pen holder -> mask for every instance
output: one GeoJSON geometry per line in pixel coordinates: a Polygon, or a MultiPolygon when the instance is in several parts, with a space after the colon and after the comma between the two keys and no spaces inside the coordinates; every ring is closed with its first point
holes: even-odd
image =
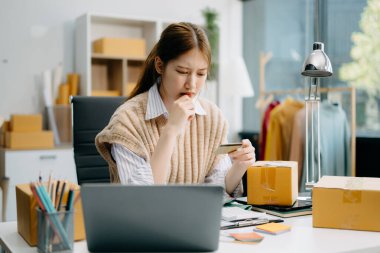
{"type": "Polygon", "coordinates": [[[43,253],[69,253],[73,252],[73,210],[67,211],[61,211],[52,213],[48,213],[37,208],[38,230],[38,237],[37,244],[38,252],[43,253]]]}

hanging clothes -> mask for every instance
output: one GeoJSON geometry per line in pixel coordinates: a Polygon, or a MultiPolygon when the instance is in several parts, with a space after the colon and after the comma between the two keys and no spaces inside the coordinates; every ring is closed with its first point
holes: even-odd
{"type": "Polygon", "coordinates": [[[321,165],[322,175],[327,175],[346,176],[351,175],[351,160],[350,141],[351,135],[345,111],[343,110],[341,106],[332,104],[327,101],[321,103],[320,113],[321,139],[321,165]]]}
{"type": "Polygon", "coordinates": [[[267,137],[267,133],[269,124],[270,114],[273,109],[281,103],[277,100],[270,103],[264,113],[264,115],[262,121],[261,131],[259,143],[259,149],[260,153],[259,156],[259,160],[264,160],[265,158],[265,150],[267,137]]]}
{"type": "Polygon", "coordinates": [[[302,108],[296,113],[294,117],[291,141],[290,152],[289,160],[292,161],[297,161],[298,163],[298,178],[299,188],[300,190],[303,168],[304,164],[305,146],[305,116],[306,116],[305,112],[306,112],[305,108],[302,108]]]}
{"type": "Polygon", "coordinates": [[[304,102],[298,101],[291,98],[287,98],[284,102],[275,108],[270,112],[270,116],[265,151],[265,160],[289,160],[290,146],[293,124],[294,116],[298,111],[304,107],[304,102]]]}

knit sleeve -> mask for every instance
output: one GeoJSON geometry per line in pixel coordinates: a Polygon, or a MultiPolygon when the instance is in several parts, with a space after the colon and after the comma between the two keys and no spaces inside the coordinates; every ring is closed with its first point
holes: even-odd
{"type": "Polygon", "coordinates": [[[119,144],[128,147],[129,150],[138,156],[145,160],[149,160],[150,155],[146,144],[141,137],[144,136],[143,129],[144,122],[143,110],[141,109],[141,105],[132,103],[126,103],[117,109],[111,118],[109,124],[95,137],[95,143],[98,151],[104,159],[108,162],[110,170],[111,182],[120,182],[120,180],[117,169],[117,165],[111,154],[111,150],[112,144],[119,144]]]}

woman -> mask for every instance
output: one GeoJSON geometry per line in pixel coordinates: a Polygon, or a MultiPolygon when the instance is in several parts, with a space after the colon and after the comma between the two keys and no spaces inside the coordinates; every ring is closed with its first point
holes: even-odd
{"type": "Polygon", "coordinates": [[[246,170],[255,160],[254,149],[249,140],[242,140],[242,147],[228,155],[216,155],[215,151],[221,143],[227,143],[227,123],[219,109],[213,104],[198,97],[205,83],[211,60],[210,46],[204,31],[199,27],[190,23],[178,23],[168,26],[162,33],[160,39],[150,53],[146,61],[142,75],[131,97],[121,106],[116,110],[109,123],[96,137],[96,144],[99,152],[109,163],[111,175],[111,181],[132,184],[202,183],[219,184],[225,186],[227,194],[235,194],[239,192],[241,179],[246,170]]]}

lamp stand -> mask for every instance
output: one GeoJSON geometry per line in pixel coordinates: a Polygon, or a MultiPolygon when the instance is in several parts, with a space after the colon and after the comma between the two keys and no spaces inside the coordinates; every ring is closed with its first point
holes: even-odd
{"type": "Polygon", "coordinates": [[[305,189],[310,190],[313,188],[314,184],[318,182],[321,176],[320,151],[320,78],[314,77],[310,77],[310,85],[307,85],[305,89],[305,126],[305,155],[306,161],[305,160],[306,169],[306,178],[305,189]]]}

